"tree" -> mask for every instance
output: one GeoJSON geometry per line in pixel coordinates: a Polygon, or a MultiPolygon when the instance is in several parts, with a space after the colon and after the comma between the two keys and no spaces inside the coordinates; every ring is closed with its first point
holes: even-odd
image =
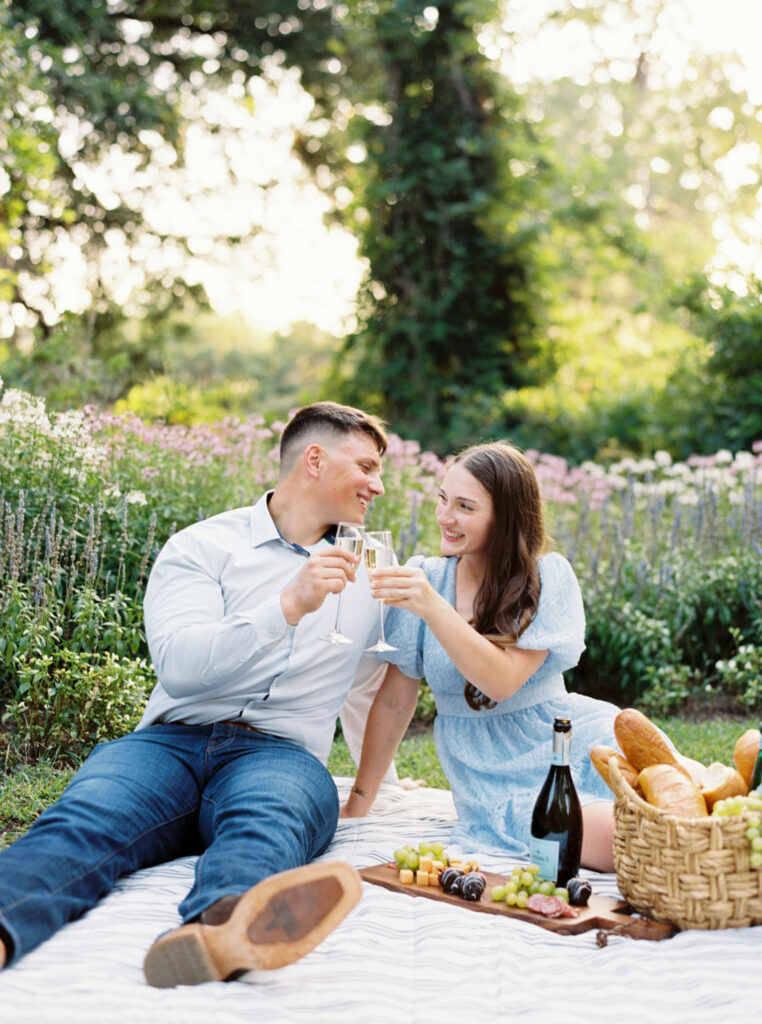
{"type": "Polygon", "coordinates": [[[367,74],[361,82],[366,104],[355,103],[355,114],[346,129],[347,183],[353,194],[350,211],[369,270],[360,292],[357,330],[345,341],[336,376],[344,397],[386,415],[398,430],[441,452],[470,438],[500,431],[502,392],[524,381],[537,316],[530,245],[535,221],[530,209],[531,186],[543,169],[516,96],[506,88],[481,52],[477,37],[481,23],[495,13],[493,3],[446,0],[428,8],[413,0],[380,0],[355,4],[346,60],[352,65],[352,49],[361,54],[367,74]]]}
{"type": "MultiPolygon", "coordinates": [[[[243,105],[254,102],[244,87],[250,76],[266,74],[284,63],[300,68],[303,81],[316,99],[316,117],[334,102],[334,75],[313,55],[325,49],[334,31],[330,4],[298,5],[282,0],[256,4],[218,0],[192,0],[180,4],[157,0],[3,0],[0,9],[0,56],[4,57],[0,85],[0,109],[7,132],[0,154],[0,252],[3,270],[1,299],[28,311],[16,321],[36,329],[39,341],[48,336],[57,315],[50,273],[60,247],[69,239],[74,254],[83,253],[91,270],[89,285],[95,315],[111,316],[115,305],[97,260],[116,233],[128,252],[139,244],[156,250],[168,239],[160,232],[145,231],[142,206],[151,183],[145,170],[181,164],[189,103],[212,86],[230,84],[243,105]],[[120,192],[98,180],[92,169],[106,159],[121,160],[130,156],[130,188],[120,192]]],[[[152,275],[165,287],[183,290],[183,277],[176,259],[152,275]]],[[[138,294],[133,311],[142,314],[150,302],[150,287],[142,302],[138,294]]],[[[171,240],[187,252],[187,236],[171,240]]]]}
{"type": "Polygon", "coordinates": [[[556,48],[574,47],[593,56],[570,77],[534,79],[526,84],[526,108],[539,124],[557,163],[548,180],[550,212],[540,246],[541,271],[556,282],[550,296],[547,359],[558,367],[549,382],[505,395],[510,434],[520,443],[553,450],[575,459],[667,448],[676,457],[736,442],[715,417],[711,431],[698,410],[726,379],[710,370],[707,342],[714,344],[713,328],[704,318],[682,316],[674,297],[695,272],[710,270],[713,283],[731,280],[733,266],[716,237],[747,240],[745,232],[758,205],[762,127],[758,110],[744,88],[736,55],[708,55],[685,43],[682,29],[690,20],[690,6],[678,0],[577,0],[559,5],[559,12],[540,27],[545,37],[557,33],[556,48]],[[669,64],[677,51],[681,66],[669,64]],[[709,432],[693,429],[700,420],[709,432]]]}
{"type": "Polygon", "coordinates": [[[728,288],[718,288],[703,275],[695,275],[675,297],[680,310],[687,317],[694,331],[706,340],[705,355],[698,366],[685,373],[675,374],[666,387],[668,410],[675,418],[674,431],[685,451],[711,453],[722,447],[735,451],[751,449],[752,443],[762,441],[762,286],[758,280],[749,281],[747,294],[739,296],[728,288]],[[683,396],[687,393],[695,398],[689,411],[683,396]]]}

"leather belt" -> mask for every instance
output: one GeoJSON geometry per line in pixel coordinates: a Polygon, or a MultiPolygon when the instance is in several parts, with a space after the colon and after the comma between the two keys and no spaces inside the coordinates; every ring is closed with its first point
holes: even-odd
{"type": "Polygon", "coordinates": [[[233,721],[229,720],[223,720],[218,724],[223,724],[245,729],[253,732],[258,733],[261,731],[245,722],[238,720],[233,721]]]}
{"type": "MultiPolygon", "coordinates": [[[[244,729],[257,733],[261,733],[261,730],[257,729],[245,722],[238,720],[224,720],[217,723],[207,723],[210,724],[222,724],[244,729]]],[[[189,723],[183,720],[175,720],[169,723],[156,723],[159,724],[169,724],[180,725],[188,727],[199,727],[199,723],[193,724],[189,723]]]]}

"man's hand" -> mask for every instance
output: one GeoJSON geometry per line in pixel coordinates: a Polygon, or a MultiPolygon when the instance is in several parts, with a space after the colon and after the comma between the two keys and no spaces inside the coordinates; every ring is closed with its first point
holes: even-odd
{"type": "Polygon", "coordinates": [[[291,625],[297,625],[303,616],[318,609],[324,601],[327,595],[340,593],[348,583],[354,581],[356,568],[360,560],[359,556],[340,548],[311,554],[304,567],[294,581],[281,595],[281,605],[286,621],[291,625]]]}

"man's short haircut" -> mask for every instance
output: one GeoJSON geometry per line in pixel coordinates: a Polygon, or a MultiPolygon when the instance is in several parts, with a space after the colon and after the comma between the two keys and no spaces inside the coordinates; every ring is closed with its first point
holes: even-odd
{"type": "Polygon", "coordinates": [[[384,422],[378,418],[355,408],[327,401],[305,406],[292,417],[284,429],[280,441],[280,477],[288,474],[293,470],[298,456],[308,444],[318,440],[336,440],[354,432],[364,433],[372,439],[381,455],[385,453],[388,443],[384,422]]]}

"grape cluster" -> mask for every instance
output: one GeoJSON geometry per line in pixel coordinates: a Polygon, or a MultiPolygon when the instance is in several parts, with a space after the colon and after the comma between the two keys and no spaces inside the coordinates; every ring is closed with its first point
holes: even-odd
{"type": "Polygon", "coordinates": [[[555,882],[543,879],[540,875],[540,867],[534,863],[525,867],[519,866],[514,867],[510,878],[506,883],[493,887],[490,892],[491,898],[495,901],[503,901],[509,906],[515,906],[523,909],[526,905],[530,895],[537,893],[548,896],[556,896],[569,903],[569,891],[565,888],[556,886],[555,882]]]}
{"type": "Polygon", "coordinates": [[[750,864],[752,868],[762,868],[762,794],[757,791],[746,796],[739,796],[727,798],[716,802],[712,811],[712,815],[727,816],[735,816],[747,812],[751,815],[745,834],[751,845],[750,864]]]}
{"type": "Polygon", "coordinates": [[[440,842],[429,842],[423,841],[416,847],[409,844],[395,850],[393,855],[399,870],[407,869],[416,871],[419,867],[421,857],[430,856],[434,860],[438,861],[446,866],[450,863],[445,853],[445,846],[440,842]]]}

